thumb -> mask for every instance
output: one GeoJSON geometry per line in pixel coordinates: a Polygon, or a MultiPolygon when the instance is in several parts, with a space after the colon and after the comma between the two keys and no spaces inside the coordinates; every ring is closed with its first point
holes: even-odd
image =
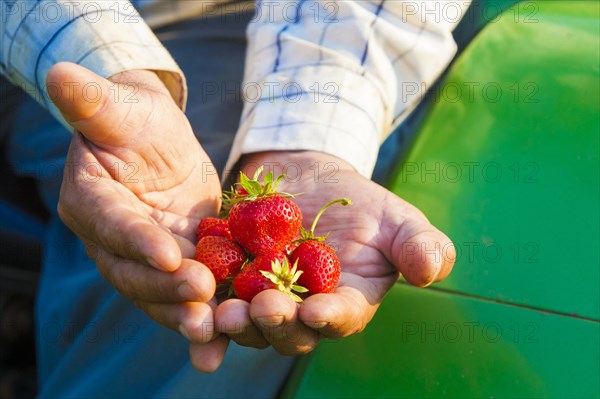
{"type": "MultiPolygon", "coordinates": [[[[424,287],[446,278],[452,270],[456,256],[455,248],[452,242],[447,236],[432,225],[416,208],[414,213],[409,211],[409,216],[394,226],[388,226],[383,230],[394,231],[387,247],[387,257],[396,266],[398,270],[409,283],[413,285],[424,287]]],[[[387,220],[394,220],[393,217],[387,220]]]]}
{"type": "Polygon", "coordinates": [[[50,97],[68,123],[83,134],[87,139],[98,145],[108,145],[119,146],[128,143],[135,134],[141,129],[153,110],[149,101],[145,101],[134,82],[130,84],[120,84],[114,83],[79,65],[62,61],[53,66],[48,73],[46,79],[46,86],[50,97]]]}

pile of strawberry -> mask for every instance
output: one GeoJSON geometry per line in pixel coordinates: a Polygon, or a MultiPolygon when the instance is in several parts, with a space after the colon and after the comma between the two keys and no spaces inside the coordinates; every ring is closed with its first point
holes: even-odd
{"type": "Polygon", "coordinates": [[[267,289],[277,289],[289,295],[298,303],[302,300],[298,293],[305,297],[312,294],[333,292],[339,280],[341,271],[339,259],[332,248],[324,242],[326,237],[315,237],[314,231],[319,218],[328,207],[336,203],[347,205],[352,203],[347,198],[331,201],[319,211],[309,232],[302,227],[302,215],[291,194],[276,192],[277,187],[284,175],[274,178],[272,173],[267,174],[262,183],[258,180],[263,168],[259,168],[252,180],[241,172],[240,181],[232,191],[224,193],[223,208],[224,219],[212,218],[202,219],[198,227],[198,240],[195,259],[208,267],[214,275],[217,284],[230,285],[229,293],[249,302],[260,292],[267,289]]]}

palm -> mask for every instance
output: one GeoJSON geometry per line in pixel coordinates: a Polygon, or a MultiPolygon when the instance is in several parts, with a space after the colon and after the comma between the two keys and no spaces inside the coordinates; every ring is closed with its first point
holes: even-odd
{"type": "MultiPolygon", "coordinates": [[[[103,98],[104,102],[64,101],[58,104],[65,116],[81,134],[74,134],[67,161],[67,167],[59,207],[63,219],[84,240],[95,243],[121,257],[142,260],[152,258],[159,268],[173,269],[180,265],[181,254],[187,257],[193,256],[195,228],[202,217],[216,214],[220,203],[220,184],[209,159],[198,143],[186,118],[165,90],[140,84],[136,91],[133,102],[115,102],[113,98],[103,98]],[[124,253],[115,238],[121,238],[121,246],[141,245],[141,252],[124,253]],[[169,250],[169,242],[181,248],[169,250]],[[166,254],[160,254],[160,246],[166,247],[166,254]],[[156,233],[148,235],[154,226],[156,233]],[[165,232],[172,236],[166,239],[165,232]]],[[[85,79],[88,72],[71,67],[62,69],[61,73],[76,73],[78,79],[85,79]]],[[[90,74],[89,79],[95,79],[101,84],[110,84],[90,74]]],[[[132,90],[127,86],[117,86],[121,91],[132,90]]],[[[113,86],[105,92],[115,91],[113,86]]]]}
{"type": "Polygon", "coordinates": [[[381,232],[381,218],[383,204],[388,193],[370,181],[359,177],[353,172],[339,171],[334,178],[334,182],[319,181],[310,177],[292,185],[288,185],[289,189],[303,193],[295,199],[303,213],[304,227],[308,228],[322,205],[336,198],[347,197],[353,201],[352,206],[344,207],[335,205],[327,210],[320,219],[315,232],[318,236],[328,234],[327,241],[336,251],[342,266],[342,274],[338,288],[349,287],[359,290],[371,303],[379,303],[389,288],[398,279],[398,271],[374,244],[381,232]]]}
{"type": "Polygon", "coordinates": [[[333,294],[313,294],[298,306],[286,295],[276,290],[269,290],[259,293],[249,305],[240,300],[228,300],[219,305],[215,316],[220,330],[242,345],[261,347],[270,344],[281,353],[291,355],[305,353],[313,349],[321,337],[342,337],[361,331],[370,321],[386,293],[401,274],[412,284],[423,286],[444,278],[450,272],[453,262],[452,255],[442,260],[435,251],[422,251],[434,245],[452,246],[449,239],[430,224],[421,212],[411,205],[374,183],[356,173],[350,165],[339,159],[322,153],[305,151],[301,152],[275,152],[251,154],[243,160],[242,169],[251,176],[258,165],[274,165],[276,175],[290,165],[299,166],[301,173],[299,180],[291,176],[280,186],[282,192],[303,193],[295,198],[303,214],[305,228],[309,227],[318,211],[326,203],[341,196],[351,198],[354,204],[350,207],[334,206],[328,209],[319,221],[316,233],[322,235],[329,233],[327,241],[336,249],[342,268],[341,279],[333,294]],[[314,165],[337,164],[338,173],[326,180],[315,178],[314,165]]]}
{"type": "Polygon", "coordinates": [[[169,99],[153,93],[153,107],[139,107],[137,118],[146,122],[131,130],[117,130],[118,140],[108,137],[109,143],[98,141],[93,143],[86,139],[81,145],[75,145],[76,153],[72,155],[76,158],[88,157],[102,168],[98,183],[98,190],[114,190],[115,197],[126,201],[127,206],[142,216],[149,218],[177,235],[190,241],[194,240],[196,226],[201,218],[216,214],[219,206],[220,185],[208,157],[201,148],[184,116],[169,99]],[[163,125],[162,118],[169,120],[178,119],[179,123],[174,123],[172,128],[163,125]],[[157,109],[162,111],[162,115],[155,115],[157,109]],[[113,185],[115,180],[121,185],[113,185]],[[165,118],[164,113],[171,115],[165,118]]]}
{"type": "MultiPolygon", "coordinates": [[[[73,138],[67,164],[74,168],[71,174],[73,178],[78,180],[79,186],[76,192],[67,193],[64,189],[60,207],[67,213],[69,197],[82,204],[102,203],[102,207],[89,207],[91,211],[112,217],[128,213],[170,232],[178,242],[184,254],[190,257],[190,251],[194,248],[195,229],[201,218],[214,215],[218,209],[220,188],[216,177],[203,184],[201,166],[209,163],[197,143],[193,152],[187,158],[180,156],[179,161],[166,159],[169,155],[175,153],[176,148],[169,148],[170,152],[151,151],[143,153],[132,151],[125,146],[96,145],[76,134],[73,138]]],[[[156,136],[151,127],[137,136],[156,136]]],[[[89,214],[89,218],[98,218],[89,214]]]]}

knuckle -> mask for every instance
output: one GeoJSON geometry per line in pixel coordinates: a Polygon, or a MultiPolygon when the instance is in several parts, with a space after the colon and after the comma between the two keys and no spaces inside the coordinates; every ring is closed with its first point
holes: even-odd
{"type": "Polygon", "coordinates": [[[177,298],[177,294],[169,287],[165,284],[159,281],[154,281],[149,288],[148,292],[150,293],[158,299],[168,299],[177,298]]]}

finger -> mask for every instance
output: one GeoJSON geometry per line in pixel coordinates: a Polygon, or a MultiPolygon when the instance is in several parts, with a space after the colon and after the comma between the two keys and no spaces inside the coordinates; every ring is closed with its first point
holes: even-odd
{"type": "Polygon", "coordinates": [[[58,205],[58,212],[63,222],[79,236],[94,242],[120,257],[145,263],[162,270],[173,271],[181,264],[181,250],[177,243],[169,233],[148,216],[140,206],[139,200],[126,188],[114,182],[107,172],[94,158],[79,134],[75,133],[70,147],[58,205]]]}
{"type": "Polygon", "coordinates": [[[235,342],[240,345],[254,348],[263,349],[269,346],[269,342],[264,338],[261,331],[255,326],[250,317],[250,303],[239,299],[229,299],[218,305],[215,314],[215,321],[218,331],[227,335],[235,342]]]}
{"type": "Polygon", "coordinates": [[[384,295],[395,281],[386,277],[365,279],[357,275],[342,273],[340,283],[333,294],[315,294],[304,300],[299,311],[299,318],[307,326],[317,331],[322,335],[329,338],[340,338],[355,334],[362,331],[373,317],[384,295]]]}
{"type": "Polygon", "coordinates": [[[152,114],[151,103],[144,101],[140,101],[141,92],[133,86],[121,85],[117,86],[108,80],[85,68],[76,64],[65,62],[60,62],[53,66],[49,71],[46,78],[46,85],[54,103],[61,112],[66,121],[76,129],[82,132],[86,138],[100,145],[104,144],[118,146],[128,143],[148,121],[152,114]]]}
{"type": "Polygon", "coordinates": [[[319,334],[302,323],[298,317],[298,305],[288,295],[276,290],[267,290],[258,294],[252,301],[250,305],[250,317],[254,323],[262,333],[266,340],[282,355],[298,355],[307,353],[313,350],[317,345],[320,338],[319,334]]]}
{"type": "Polygon", "coordinates": [[[205,373],[211,373],[217,370],[220,365],[221,365],[229,343],[229,339],[226,335],[220,334],[212,341],[204,344],[192,343],[190,345],[189,351],[190,355],[190,359],[194,367],[198,370],[205,373]]]}
{"type": "Polygon", "coordinates": [[[435,282],[440,281],[447,277],[451,271],[456,257],[454,246],[448,237],[430,225],[424,225],[417,223],[416,226],[406,227],[398,236],[394,243],[393,256],[394,262],[398,267],[403,276],[410,284],[423,287],[427,286],[435,282]],[[405,240],[404,236],[411,236],[405,240]]]}
{"type": "Polygon", "coordinates": [[[119,258],[100,248],[87,245],[86,249],[90,257],[95,261],[99,271],[108,282],[121,294],[131,300],[152,302],[175,303],[188,301],[207,302],[215,295],[215,280],[210,270],[200,263],[189,259],[184,259],[177,271],[173,272],[160,271],[138,262],[119,258]]]}
{"type": "MultiPolygon", "coordinates": [[[[196,251],[196,244],[188,239],[174,233],[171,237],[172,237],[177,244],[181,252],[182,257],[189,259],[194,259],[196,251]]],[[[197,230],[197,226],[194,230],[194,234],[197,230]]]]}
{"type": "Polygon", "coordinates": [[[169,304],[142,302],[135,302],[136,306],[143,310],[147,315],[160,324],[166,327],[179,332],[187,339],[194,343],[207,343],[213,340],[218,334],[214,329],[213,309],[209,303],[188,302],[176,304],[169,304]]]}
{"type": "Polygon", "coordinates": [[[445,278],[451,272],[455,259],[455,249],[450,239],[431,224],[421,212],[413,206],[402,200],[388,191],[381,218],[380,233],[377,238],[377,245],[382,251],[384,255],[398,270],[411,285],[424,287],[445,278]]]}
{"type": "Polygon", "coordinates": [[[454,266],[456,259],[456,249],[452,241],[446,236],[442,232],[443,237],[439,238],[438,239],[440,243],[442,260],[443,260],[442,264],[441,269],[434,282],[442,281],[448,277],[452,270],[454,266]]]}

